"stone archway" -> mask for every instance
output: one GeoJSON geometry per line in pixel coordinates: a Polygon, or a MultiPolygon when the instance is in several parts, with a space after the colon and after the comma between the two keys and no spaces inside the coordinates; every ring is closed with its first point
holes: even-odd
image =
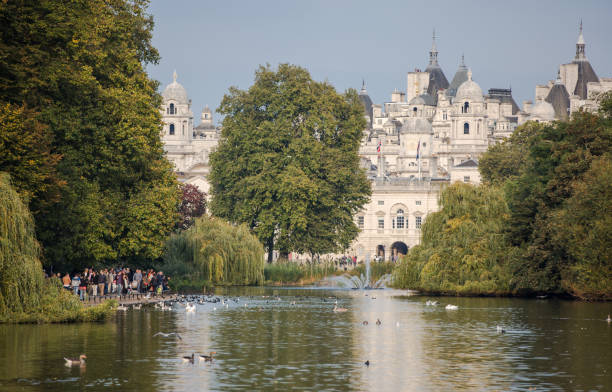
{"type": "Polygon", "coordinates": [[[378,245],[376,249],[376,256],[381,258],[382,261],[386,260],[385,259],[385,246],[383,245],[378,245]]]}
{"type": "Polygon", "coordinates": [[[391,253],[392,261],[395,262],[402,255],[406,255],[408,251],[408,247],[404,242],[400,241],[397,241],[392,244],[391,249],[391,253]]]}

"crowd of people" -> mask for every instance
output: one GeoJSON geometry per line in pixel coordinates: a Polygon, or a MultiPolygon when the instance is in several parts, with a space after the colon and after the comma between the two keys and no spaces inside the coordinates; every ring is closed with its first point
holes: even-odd
{"type": "Polygon", "coordinates": [[[96,271],[91,268],[86,268],[83,273],[77,273],[72,276],[68,273],[62,276],[59,272],[57,276],[67,290],[71,290],[83,300],[90,296],[98,296],[114,294],[122,295],[136,293],[145,293],[150,292],[159,294],[168,289],[168,277],[161,271],[156,272],[152,269],[147,270],[124,268],[109,268],[96,271]]]}

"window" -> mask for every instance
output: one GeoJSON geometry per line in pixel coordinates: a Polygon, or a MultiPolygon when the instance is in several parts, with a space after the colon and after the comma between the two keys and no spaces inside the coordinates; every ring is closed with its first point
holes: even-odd
{"type": "Polygon", "coordinates": [[[415,218],[415,226],[417,229],[421,229],[422,219],[422,217],[418,216],[416,217],[415,218]]]}
{"type": "Polygon", "coordinates": [[[464,182],[469,183],[470,181],[470,177],[468,176],[464,176],[464,182]]]}
{"type": "Polygon", "coordinates": [[[169,114],[176,114],[175,109],[175,105],[172,103],[170,103],[169,112],[169,114]]]}
{"type": "Polygon", "coordinates": [[[468,113],[469,111],[469,103],[467,102],[465,102],[462,108],[462,113],[468,113]]]}
{"type": "Polygon", "coordinates": [[[359,229],[363,229],[364,227],[364,216],[358,216],[358,225],[359,229]]]}
{"type": "Polygon", "coordinates": [[[378,217],[378,228],[380,229],[384,229],[384,218],[380,217],[379,219],[378,217]]]}
{"type": "Polygon", "coordinates": [[[418,201],[415,201],[416,206],[417,205],[421,205],[421,201],[420,200],[416,200],[418,201]]]}
{"type": "Polygon", "coordinates": [[[379,200],[378,203],[378,205],[384,205],[384,200],[379,200]]]}
{"type": "Polygon", "coordinates": [[[182,135],[186,134],[185,133],[185,123],[183,123],[182,126],[182,135]]]}
{"type": "Polygon", "coordinates": [[[427,147],[425,146],[427,145],[424,141],[423,146],[423,147],[427,147]]]}
{"type": "Polygon", "coordinates": [[[466,123],[464,123],[464,134],[469,134],[469,125],[466,121],[466,123]]]}
{"type": "Polygon", "coordinates": [[[443,113],[443,120],[447,120],[447,113],[445,110],[443,113]]]}
{"type": "Polygon", "coordinates": [[[170,124],[169,131],[169,135],[174,135],[175,133],[175,126],[174,124],[170,124]]]}
{"type": "Polygon", "coordinates": [[[402,209],[397,210],[396,226],[399,229],[403,229],[404,227],[404,212],[402,209]]]}

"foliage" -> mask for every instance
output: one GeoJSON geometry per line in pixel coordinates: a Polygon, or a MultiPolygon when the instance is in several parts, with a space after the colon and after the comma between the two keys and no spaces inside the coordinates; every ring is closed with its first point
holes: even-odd
{"type": "Polygon", "coordinates": [[[265,281],[272,284],[311,284],[337,272],[336,266],[332,262],[320,263],[299,263],[287,261],[282,261],[265,265],[264,272],[265,281]]]}
{"type": "Polygon", "coordinates": [[[404,256],[394,271],[394,286],[422,290],[427,292],[492,295],[509,294],[513,293],[512,268],[517,253],[505,242],[503,232],[509,216],[509,211],[501,190],[490,186],[474,186],[456,182],[442,192],[440,198],[441,211],[429,215],[422,228],[422,239],[421,244],[411,249],[408,255],[404,256]]]}
{"type": "Polygon", "coordinates": [[[9,175],[0,172],[0,322],[56,322],[79,321],[95,321],[103,319],[113,311],[113,303],[95,307],[85,308],[76,295],[65,290],[57,278],[45,279],[39,259],[40,249],[34,235],[34,224],[31,214],[9,182],[9,175]]]}
{"type": "MultiPolygon", "coordinates": [[[[18,150],[19,144],[9,147],[24,167],[27,157],[35,157],[26,169],[42,167],[43,184],[56,182],[63,185],[56,202],[44,209],[34,208],[38,238],[43,244],[45,263],[60,269],[71,269],[120,258],[124,261],[154,258],[161,256],[165,237],[176,225],[179,191],[171,165],[165,158],[160,137],[161,119],[158,108],[162,100],[157,91],[158,84],[147,76],[143,64],[158,61],[158,53],[151,45],[152,18],[145,14],[146,0],[89,0],[65,1],[44,0],[36,2],[13,1],[0,3],[0,105],[16,113],[12,122],[14,130],[33,129],[41,143],[41,147],[30,146],[23,152],[18,150]]],[[[34,206],[42,200],[41,181],[28,172],[26,176],[17,172],[16,184],[32,195],[34,206]]],[[[12,165],[10,171],[21,167],[12,165]]]]}
{"type": "Polygon", "coordinates": [[[181,184],[181,203],[179,208],[180,220],[178,224],[178,229],[185,230],[193,225],[195,218],[202,216],[206,211],[206,194],[198,189],[197,187],[191,184],[181,184]]]}
{"type": "Polygon", "coordinates": [[[246,225],[234,226],[216,218],[202,217],[197,219],[192,227],[187,230],[171,236],[167,243],[162,268],[169,274],[179,279],[186,278],[192,281],[205,281],[218,285],[243,285],[260,284],[263,280],[263,273],[264,255],[263,248],[255,236],[251,235],[246,225]]]}
{"type": "Polygon", "coordinates": [[[368,199],[371,187],[359,165],[358,148],[365,124],[362,107],[355,90],[349,90],[343,95],[338,94],[330,84],[313,81],[306,69],[282,63],[276,72],[268,67],[260,67],[256,72],[254,84],[246,91],[232,87],[221,103],[219,110],[224,116],[222,138],[216,151],[211,156],[211,210],[214,215],[236,222],[246,223],[267,248],[270,262],[273,248],[283,253],[291,251],[315,254],[346,248],[359,232],[352,217],[368,199]]]}

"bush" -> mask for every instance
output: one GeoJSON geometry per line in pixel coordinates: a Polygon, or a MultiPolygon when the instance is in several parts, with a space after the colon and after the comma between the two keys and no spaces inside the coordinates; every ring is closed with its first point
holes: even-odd
{"type": "Polygon", "coordinates": [[[309,284],[328,276],[336,273],[337,269],[333,263],[329,262],[319,264],[309,263],[299,263],[282,260],[276,263],[265,265],[264,272],[265,281],[271,284],[309,284]]]}

